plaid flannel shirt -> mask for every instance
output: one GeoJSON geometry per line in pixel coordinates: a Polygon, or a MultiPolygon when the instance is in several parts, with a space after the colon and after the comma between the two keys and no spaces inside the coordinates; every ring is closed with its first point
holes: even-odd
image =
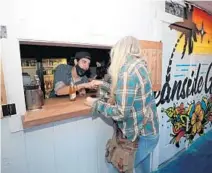
{"type": "Polygon", "coordinates": [[[109,98],[110,88],[110,83],[104,82],[100,89],[100,99],[96,101],[93,105],[93,112],[97,112],[102,115],[113,118],[117,123],[119,128],[122,130],[124,137],[132,141],[136,140],[139,135],[145,136],[159,133],[159,123],[158,119],[157,110],[150,80],[147,69],[144,64],[141,60],[135,60],[130,59],[122,67],[119,74],[117,85],[115,92],[115,105],[111,105],[105,101],[109,98]]]}

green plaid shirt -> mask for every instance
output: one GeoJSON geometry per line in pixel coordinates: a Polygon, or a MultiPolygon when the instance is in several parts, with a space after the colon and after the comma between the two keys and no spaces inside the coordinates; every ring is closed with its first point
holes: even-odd
{"type": "Polygon", "coordinates": [[[145,136],[159,133],[159,124],[156,105],[148,72],[144,64],[141,60],[135,60],[130,59],[122,67],[119,74],[117,85],[115,92],[115,105],[109,105],[106,101],[109,97],[110,88],[110,84],[106,82],[101,86],[100,91],[100,99],[95,102],[93,106],[93,111],[103,115],[107,117],[111,117],[117,122],[120,129],[122,130],[124,137],[132,141],[136,140],[139,135],[145,136]]]}

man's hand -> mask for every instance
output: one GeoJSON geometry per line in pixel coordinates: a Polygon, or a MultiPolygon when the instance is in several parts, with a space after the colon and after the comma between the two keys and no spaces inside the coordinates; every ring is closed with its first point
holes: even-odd
{"type": "Polygon", "coordinates": [[[79,89],[79,95],[81,96],[85,96],[86,94],[86,90],[85,89],[81,89],[80,91],[79,89]]]}

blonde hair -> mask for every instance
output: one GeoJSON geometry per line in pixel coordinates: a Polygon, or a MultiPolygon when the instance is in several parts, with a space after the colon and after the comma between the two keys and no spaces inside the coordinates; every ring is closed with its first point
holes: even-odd
{"type": "Polygon", "coordinates": [[[136,59],[141,57],[141,50],[139,40],[131,36],[126,36],[118,41],[113,47],[111,50],[111,55],[110,53],[111,58],[111,62],[108,72],[110,74],[112,83],[111,86],[111,95],[113,99],[114,97],[114,92],[116,88],[117,84],[119,71],[126,61],[128,57],[135,58],[137,58],[136,59]]]}

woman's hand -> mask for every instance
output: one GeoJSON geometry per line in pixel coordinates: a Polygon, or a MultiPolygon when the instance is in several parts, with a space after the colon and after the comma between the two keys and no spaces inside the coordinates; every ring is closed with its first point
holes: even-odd
{"type": "Polygon", "coordinates": [[[101,85],[103,84],[103,81],[97,80],[91,80],[93,81],[81,84],[78,85],[79,89],[87,88],[88,89],[96,89],[101,85]]]}
{"type": "Polygon", "coordinates": [[[86,83],[81,84],[79,85],[83,88],[92,89],[93,86],[91,82],[88,82],[86,83]]]}
{"type": "Polygon", "coordinates": [[[92,105],[93,105],[96,100],[97,102],[97,98],[87,97],[85,102],[83,103],[86,104],[88,106],[92,107],[92,105]]]}
{"type": "Polygon", "coordinates": [[[115,100],[111,98],[110,97],[107,101],[107,103],[109,103],[111,105],[115,105],[115,100]]]}
{"type": "Polygon", "coordinates": [[[92,87],[96,89],[97,88],[101,85],[103,85],[103,81],[99,80],[92,80],[91,83],[92,87]]]}

